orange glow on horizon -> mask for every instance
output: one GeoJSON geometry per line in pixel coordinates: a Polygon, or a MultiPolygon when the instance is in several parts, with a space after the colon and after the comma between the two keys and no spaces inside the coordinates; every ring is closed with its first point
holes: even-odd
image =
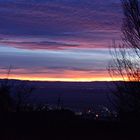
{"type": "Polygon", "coordinates": [[[3,79],[7,78],[12,79],[22,80],[37,81],[58,81],[75,82],[73,81],[78,82],[83,82],[100,81],[123,81],[122,77],[117,76],[112,79],[109,75],[107,71],[101,72],[95,72],[91,73],[87,71],[81,71],[65,70],[64,72],[60,73],[55,73],[37,74],[35,73],[29,74],[27,70],[23,69],[19,69],[21,70],[12,70],[10,74],[9,75],[8,77],[3,71],[3,74],[0,74],[0,78],[3,79]]]}
{"type": "MultiPolygon", "coordinates": [[[[14,76],[9,76],[8,79],[24,80],[35,81],[57,81],[72,82],[85,82],[100,81],[123,81],[123,80],[120,76],[120,78],[118,77],[117,79],[117,77],[112,79],[111,77],[98,77],[84,78],[49,78],[45,77],[47,78],[43,77],[45,78],[41,77],[28,77],[20,76],[16,76],[12,75],[14,76]]],[[[4,76],[0,76],[1,80],[2,79],[8,78],[4,76]]]]}

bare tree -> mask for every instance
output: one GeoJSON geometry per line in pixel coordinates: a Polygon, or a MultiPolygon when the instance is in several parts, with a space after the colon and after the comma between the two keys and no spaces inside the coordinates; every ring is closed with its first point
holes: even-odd
{"type": "Polygon", "coordinates": [[[8,69],[6,78],[1,80],[0,83],[0,112],[16,112],[14,111],[18,112],[21,111],[23,106],[25,107],[27,100],[28,99],[35,88],[27,83],[22,81],[20,83],[18,80],[17,85],[15,81],[13,81],[9,80],[9,76],[11,72],[11,67],[12,69],[11,65],[8,69]]]}
{"type": "Polygon", "coordinates": [[[12,87],[10,83],[9,82],[9,76],[11,69],[11,65],[8,70],[6,79],[1,80],[0,85],[0,112],[5,112],[12,111],[12,99],[10,95],[10,94],[12,87]]]}
{"type": "Polygon", "coordinates": [[[117,107],[119,111],[120,117],[126,116],[123,114],[127,114],[128,118],[128,114],[134,117],[139,116],[140,116],[140,4],[138,0],[122,0],[122,4],[124,15],[122,27],[122,43],[118,45],[114,43],[113,44],[113,49],[109,49],[111,50],[112,57],[113,57],[108,69],[111,76],[113,78],[117,76],[121,76],[123,81],[124,82],[115,82],[117,89],[115,93],[116,97],[117,97],[115,101],[114,102],[115,106],[117,107]]]}

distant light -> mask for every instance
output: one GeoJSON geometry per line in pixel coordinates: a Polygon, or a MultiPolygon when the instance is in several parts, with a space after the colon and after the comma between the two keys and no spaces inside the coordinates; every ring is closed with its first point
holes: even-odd
{"type": "Polygon", "coordinates": [[[88,110],[88,113],[91,113],[91,110],[88,110]]]}
{"type": "Polygon", "coordinates": [[[98,116],[100,115],[96,114],[96,118],[100,117],[98,116]]]}

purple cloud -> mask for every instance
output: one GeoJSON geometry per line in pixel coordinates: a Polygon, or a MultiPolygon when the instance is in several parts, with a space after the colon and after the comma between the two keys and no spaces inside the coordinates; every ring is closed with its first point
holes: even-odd
{"type": "MultiPolygon", "coordinates": [[[[105,3],[104,0],[97,1],[89,0],[79,0],[81,1],[74,0],[70,1],[66,0],[56,1],[58,0],[50,1],[52,0],[44,1],[45,0],[37,1],[29,0],[28,2],[25,0],[19,1],[17,0],[13,1],[9,0],[1,1],[0,3],[0,35],[2,38],[7,36],[5,39],[11,40],[12,44],[19,48],[32,49],[37,48],[36,46],[39,42],[38,48],[43,49],[51,49],[55,50],[61,48],[60,45],[64,48],[74,47],[77,48],[84,47],[88,47],[88,45],[83,46],[75,45],[71,44],[71,40],[74,40],[78,45],[81,40],[86,44],[90,41],[90,44],[93,44],[93,49],[99,42],[99,46],[106,47],[109,40],[114,39],[119,40],[120,30],[119,32],[121,22],[120,22],[122,14],[121,13],[121,9],[118,1],[114,0],[109,0],[105,3]],[[39,40],[35,41],[25,42],[21,41],[17,43],[12,41],[13,38],[20,39],[24,38],[24,37],[32,39],[33,38],[48,38],[52,40],[57,40],[62,43],[55,42],[51,42],[45,43],[39,40]],[[63,43],[66,39],[67,43],[63,43]],[[103,45],[102,41],[104,42],[104,46],[103,45]],[[42,47],[40,47],[40,43],[42,47]]],[[[5,43],[3,42],[0,41],[0,43],[5,43]]]]}

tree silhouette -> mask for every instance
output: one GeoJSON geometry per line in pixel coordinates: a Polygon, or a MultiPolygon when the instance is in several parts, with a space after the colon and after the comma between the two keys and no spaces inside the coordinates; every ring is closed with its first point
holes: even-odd
{"type": "Polygon", "coordinates": [[[11,70],[11,66],[10,66],[7,73],[7,78],[1,81],[0,84],[0,112],[7,112],[12,110],[12,99],[10,95],[10,94],[12,87],[12,86],[9,82],[9,75],[11,70]]]}
{"type": "Polygon", "coordinates": [[[115,83],[117,88],[117,90],[115,93],[116,97],[114,101],[114,104],[117,108],[119,112],[121,118],[125,118],[125,119],[131,116],[131,118],[140,116],[140,4],[138,0],[122,0],[122,4],[124,16],[123,20],[122,29],[122,43],[118,45],[114,43],[113,44],[113,49],[109,49],[112,51],[110,51],[112,55],[112,61],[109,65],[108,69],[111,76],[113,78],[117,76],[121,76],[124,82],[115,83]]]}

